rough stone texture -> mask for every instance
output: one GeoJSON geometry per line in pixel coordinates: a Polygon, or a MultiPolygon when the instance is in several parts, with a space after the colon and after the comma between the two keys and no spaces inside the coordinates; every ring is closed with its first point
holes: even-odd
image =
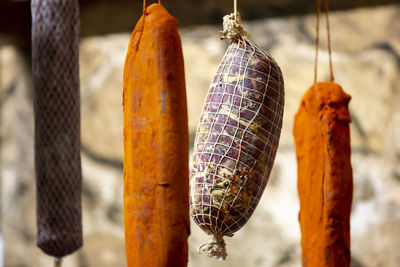
{"type": "Polygon", "coordinates": [[[94,266],[111,266],[120,267],[126,266],[125,251],[124,243],[121,241],[121,237],[108,232],[103,231],[88,235],[85,240],[85,246],[80,256],[80,266],[85,266],[89,267],[94,266]],[[110,249],[111,246],[114,249],[110,249]]]}
{"type": "MultiPolygon", "coordinates": [[[[400,254],[398,250],[400,237],[400,130],[400,76],[400,5],[369,9],[359,9],[343,12],[332,12],[331,19],[334,67],[336,80],[353,98],[350,105],[353,121],[351,125],[354,177],[354,198],[351,222],[353,267],[394,267],[398,265],[400,254]]],[[[255,21],[245,25],[256,43],[271,53],[281,67],[285,79],[286,97],[282,137],[275,164],[269,183],[258,207],[249,221],[234,237],[226,239],[229,254],[226,262],[221,263],[197,253],[197,246],[210,238],[192,222],[189,267],[204,266],[300,266],[300,254],[298,214],[299,208],[296,185],[296,167],[292,133],[294,114],[298,108],[301,97],[313,81],[314,33],[315,16],[305,16],[255,21]]],[[[123,266],[125,259],[123,246],[122,187],[121,161],[122,157],[122,69],[129,38],[129,33],[102,37],[84,38],[81,44],[81,55],[83,170],[83,212],[84,248],[76,254],[66,258],[64,266],[123,266]]],[[[2,47],[0,51],[1,109],[1,179],[3,234],[5,241],[6,266],[52,266],[50,258],[42,254],[35,246],[35,233],[33,167],[33,117],[27,70],[21,55],[11,47],[2,47]]],[[[208,87],[228,43],[219,40],[220,25],[181,28],[185,60],[190,130],[193,136],[208,87]]],[[[320,80],[328,79],[328,58],[324,43],[325,32],[321,29],[320,80]]]]}
{"type": "Polygon", "coordinates": [[[96,37],[83,39],[80,46],[81,52],[81,83],[82,91],[81,95],[82,105],[82,144],[87,151],[103,157],[103,158],[122,161],[123,157],[123,138],[118,138],[122,133],[122,126],[123,122],[122,109],[122,76],[125,56],[127,45],[129,41],[128,36],[124,35],[117,35],[106,38],[102,37],[96,37]]]}

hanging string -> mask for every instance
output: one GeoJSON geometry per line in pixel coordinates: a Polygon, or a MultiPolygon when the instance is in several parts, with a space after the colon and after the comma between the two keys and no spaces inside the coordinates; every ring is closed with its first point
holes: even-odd
{"type": "Polygon", "coordinates": [[[238,38],[249,37],[249,34],[246,32],[244,30],[241,23],[241,17],[238,11],[237,10],[237,0],[234,0],[234,12],[230,14],[223,17],[223,31],[220,31],[220,34],[221,40],[228,39],[233,41],[234,40],[238,40],[238,38]]]}
{"type": "Polygon", "coordinates": [[[317,0],[317,14],[316,31],[316,35],[315,52],[314,70],[314,84],[318,83],[317,82],[317,71],[318,59],[319,41],[319,32],[320,16],[320,12],[321,0],[317,0]]]}
{"type": "Polygon", "coordinates": [[[54,267],[61,267],[62,259],[63,258],[55,257],[54,260],[54,267]]]}
{"type": "MultiPolygon", "coordinates": [[[[145,11],[147,7],[146,2],[146,0],[144,0],[143,3],[143,12],[145,15],[145,11]]],[[[161,4],[161,0],[158,0],[158,4],[162,5],[161,4]]]]}
{"type": "Polygon", "coordinates": [[[329,19],[328,4],[328,0],[325,0],[325,8],[326,18],[327,34],[328,46],[329,56],[330,74],[330,81],[333,82],[334,80],[333,70],[332,59],[331,47],[330,30],[329,19]]]}
{"type": "MultiPolygon", "coordinates": [[[[314,84],[318,83],[317,82],[317,75],[318,61],[319,41],[319,30],[320,18],[321,0],[317,0],[317,12],[316,33],[315,53],[314,72],[314,84]]],[[[333,82],[334,80],[333,69],[331,44],[330,31],[328,5],[328,0],[324,0],[325,7],[327,38],[329,57],[330,77],[330,81],[333,82]]]]}
{"type": "Polygon", "coordinates": [[[236,24],[238,22],[237,19],[237,0],[234,0],[234,17],[236,24]]]}

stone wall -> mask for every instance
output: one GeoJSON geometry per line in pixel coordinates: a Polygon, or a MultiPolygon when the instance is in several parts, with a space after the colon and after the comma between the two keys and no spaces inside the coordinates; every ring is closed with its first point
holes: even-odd
{"type": "MultiPolygon", "coordinates": [[[[354,197],[351,223],[353,267],[396,267],[400,261],[400,172],[400,56],[400,5],[383,7],[331,13],[331,22],[334,68],[336,80],[353,98],[350,104],[351,116],[352,160],[354,171],[354,197]]],[[[190,267],[215,266],[300,266],[300,232],[297,218],[299,207],[296,184],[296,165],[292,132],[293,118],[303,94],[313,82],[314,39],[314,15],[251,21],[245,27],[255,42],[273,55],[282,68],[285,81],[286,97],[283,131],[275,166],[269,184],[259,205],[249,223],[232,238],[227,238],[228,260],[222,264],[197,253],[197,246],[209,239],[193,222],[190,240],[190,267]]],[[[122,202],[123,185],[122,180],[122,71],[129,38],[127,34],[83,38],[81,43],[82,135],[84,248],[65,259],[65,266],[125,266],[122,202]]],[[[1,128],[1,210],[2,230],[5,243],[5,266],[52,266],[52,261],[35,247],[35,195],[33,161],[33,132],[32,93],[30,87],[29,63],[19,51],[9,45],[0,48],[1,128]]],[[[183,43],[188,99],[190,135],[192,143],[196,126],[207,89],[228,43],[219,40],[220,25],[212,26],[194,26],[180,29],[183,43]]],[[[328,58],[323,29],[318,80],[328,80],[328,58]]]]}

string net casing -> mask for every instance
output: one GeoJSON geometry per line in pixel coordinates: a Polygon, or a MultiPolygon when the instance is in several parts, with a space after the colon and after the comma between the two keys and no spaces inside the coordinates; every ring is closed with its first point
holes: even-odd
{"type": "Polygon", "coordinates": [[[190,212],[193,219],[207,234],[214,235],[214,239],[199,248],[200,252],[205,251],[209,256],[224,260],[226,256],[225,245],[222,236],[231,236],[245,224],[253,213],[267,184],[274,161],[279,141],[282,123],[284,102],[284,86],[282,74],[280,68],[271,56],[260,49],[249,39],[245,33],[235,30],[228,38],[232,40],[221,62],[209,89],[200,118],[196,135],[193,152],[193,165],[190,175],[190,212]]]}
{"type": "Polygon", "coordinates": [[[38,230],[37,245],[46,253],[53,256],[60,257],[76,251],[82,244],[81,207],[81,172],[80,149],[80,105],[79,82],[79,9],[77,0],[32,0],[31,4],[32,20],[32,57],[34,97],[35,133],[35,162],[37,197],[37,222],[38,230]]]}

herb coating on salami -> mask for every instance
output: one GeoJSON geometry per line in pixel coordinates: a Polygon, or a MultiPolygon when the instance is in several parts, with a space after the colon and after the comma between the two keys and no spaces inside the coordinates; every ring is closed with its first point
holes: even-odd
{"type": "Polygon", "coordinates": [[[260,49],[246,37],[240,36],[233,39],[224,56],[210,87],[205,101],[197,130],[193,152],[193,167],[191,172],[190,197],[190,212],[193,219],[206,233],[214,235],[215,239],[199,248],[208,252],[209,256],[225,259],[226,255],[225,249],[215,253],[219,248],[215,244],[225,245],[222,236],[231,236],[245,224],[254,211],[267,184],[274,161],[281,131],[284,102],[284,87],[282,75],[280,68],[271,56],[260,49]]]}

